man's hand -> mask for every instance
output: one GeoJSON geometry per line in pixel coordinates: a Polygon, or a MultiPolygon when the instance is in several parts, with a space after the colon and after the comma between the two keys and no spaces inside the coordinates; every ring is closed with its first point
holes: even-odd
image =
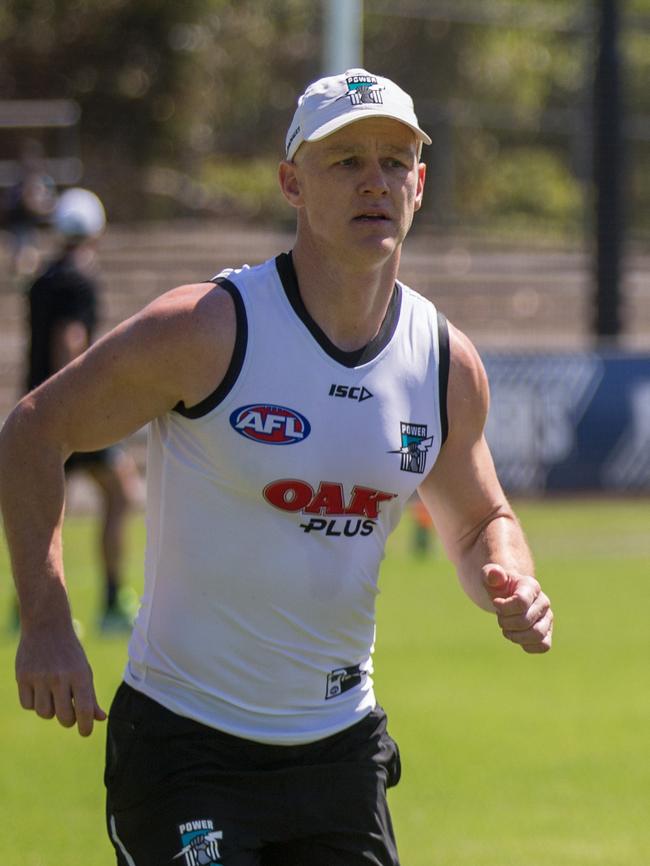
{"type": "Polygon", "coordinates": [[[543,593],[539,584],[535,578],[506,571],[501,565],[490,563],[483,567],[483,582],[495,608],[499,624],[505,637],[521,646],[524,651],[531,653],[542,653],[551,649],[553,622],[553,615],[548,597],[543,593]]]}
{"type": "Polygon", "coordinates": [[[42,718],[49,719],[56,717],[60,724],[69,728],[77,724],[80,735],[85,736],[91,735],[95,721],[104,721],[107,717],[97,701],[94,689],[92,672],[83,649],[71,625],[62,633],[51,634],[45,629],[22,634],[16,657],[16,674],[20,703],[24,709],[33,710],[42,718]]]}

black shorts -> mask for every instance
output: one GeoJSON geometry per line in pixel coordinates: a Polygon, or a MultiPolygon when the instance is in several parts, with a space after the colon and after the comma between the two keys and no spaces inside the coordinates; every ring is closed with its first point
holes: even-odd
{"type": "Polygon", "coordinates": [[[93,467],[103,467],[108,466],[116,459],[117,450],[114,446],[90,452],[73,452],[66,461],[64,467],[66,472],[93,467]]]}
{"type": "Polygon", "coordinates": [[[386,731],[386,715],[379,707],[349,729],[314,743],[295,746],[266,745],[241,739],[178,716],[123,683],[119,688],[109,714],[105,781],[107,789],[107,827],[120,866],[340,866],[400,866],[385,791],[400,780],[399,748],[386,731]]]}

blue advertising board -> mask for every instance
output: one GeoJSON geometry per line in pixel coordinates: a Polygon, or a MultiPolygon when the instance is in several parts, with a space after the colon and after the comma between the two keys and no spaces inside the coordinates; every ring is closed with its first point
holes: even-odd
{"type": "Polygon", "coordinates": [[[491,405],[486,432],[501,482],[507,491],[521,493],[549,491],[568,492],[608,491],[614,493],[650,492],[650,354],[614,353],[507,353],[484,352],[482,356],[490,382],[491,405]]]}

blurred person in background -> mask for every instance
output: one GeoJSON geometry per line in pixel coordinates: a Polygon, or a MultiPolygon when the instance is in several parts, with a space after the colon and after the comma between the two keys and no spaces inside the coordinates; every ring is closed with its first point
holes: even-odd
{"type": "MultiPolygon", "coordinates": [[[[74,188],[66,191],[58,199],[53,215],[53,224],[59,239],[59,247],[53,259],[47,264],[28,290],[29,334],[27,388],[30,392],[84,352],[93,340],[99,317],[99,288],[96,275],[96,247],[105,227],[105,211],[99,198],[89,190],[74,188]]],[[[123,565],[127,514],[137,489],[138,479],[136,466],[130,455],[117,446],[86,452],[72,453],[65,463],[65,474],[82,472],[93,482],[101,496],[100,553],[103,583],[103,595],[100,626],[104,632],[130,631],[136,605],[133,590],[124,586],[123,565]]]]}
{"type": "Polygon", "coordinates": [[[14,274],[18,277],[30,277],[37,271],[40,256],[38,230],[49,225],[56,201],[56,188],[53,180],[46,171],[42,144],[35,139],[26,139],[22,145],[18,165],[18,176],[15,183],[6,190],[3,211],[3,222],[10,239],[11,266],[14,274]]]}
{"type": "Polygon", "coordinates": [[[435,552],[435,528],[429,511],[424,503],[418,495],[414,495],[411,500],[409,507],[412,521],[412,550],[415,555],[422,557],[432,552],[435,552]]]}
{"type": "Polygon", "coordinates": [[[549,600],[533,575],[533,561],[522,530],[497,478],[483,433],[488,407],[488,381],[474,346],[427,300],[397,280],[402,244],[422,200],[426,168],[420,159],[422,144],[432,142],[419,125],[409,94],[387,79],[356,68],[311,84],[299,100],[278,172],[281,191],[298,216],[294,248],[256,266],[227,269],[207,283],[181,286],[155,300],[21,402],[5,424],[0,443],[0,494],[21,608],[23,631],[15,665],[21,705],[87,735],[107,716],[97,702],[90,666],[72,627],[60,553],[61,465],[69,452],[103,447],[149,423],[146,588],[129,647],[129,661],[110,710],[106,761],[107,825],[119,866],[156,866],[177,861],[188,866],[399,866],[386,789],[400,781],[400,757],[373,689],[372,664],[379,568],[388,536],[418,489],[469,599],[494,617],[505,637],[532,654],[550,649],[553,618],[549,600]]]}

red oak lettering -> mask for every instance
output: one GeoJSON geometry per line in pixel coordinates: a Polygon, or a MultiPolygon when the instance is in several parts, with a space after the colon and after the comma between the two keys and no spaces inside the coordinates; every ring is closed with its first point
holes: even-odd
{"type": "Polygon", "coordinates": [[[318,491],[312,500],[304,509],[304,513],[315,514],[323,514],[328,515],[345,513],[344,492],[341,484],[325,482],[321,482],[318,491]]]}
{"type": "Polygon", "coordinates": [[[347,514],[374,519],[378,517],[381,503],[395,498],[397,494],[383,492],[374,489],[356,485],[352,489],[349,503],[346,507],[343,484],[329,482],[321,482],[316,493],[309,483],[295,479],[283,479],[268,484],[263,491],[264,498],[273,506],[285,511],[319,515],[342,515],[347,514]]]}
{"type": "Polygon", "coordinates": [[[268,502],[278,508],[286,511],[297,512],[306,507],[312,499],[314,494],[313,488],[305,482],[293,479],[287,479],[270,483],[264,488],[263,495],[268,502]]]}
{"type": "Polygon", "coordinates": [[[396,494],[387,493],[360,486],[355,486],[352,491],[351,501],[345,513],[368,517],[373,519],[378,517],[380,503],[395,498],[396,494]]]}

